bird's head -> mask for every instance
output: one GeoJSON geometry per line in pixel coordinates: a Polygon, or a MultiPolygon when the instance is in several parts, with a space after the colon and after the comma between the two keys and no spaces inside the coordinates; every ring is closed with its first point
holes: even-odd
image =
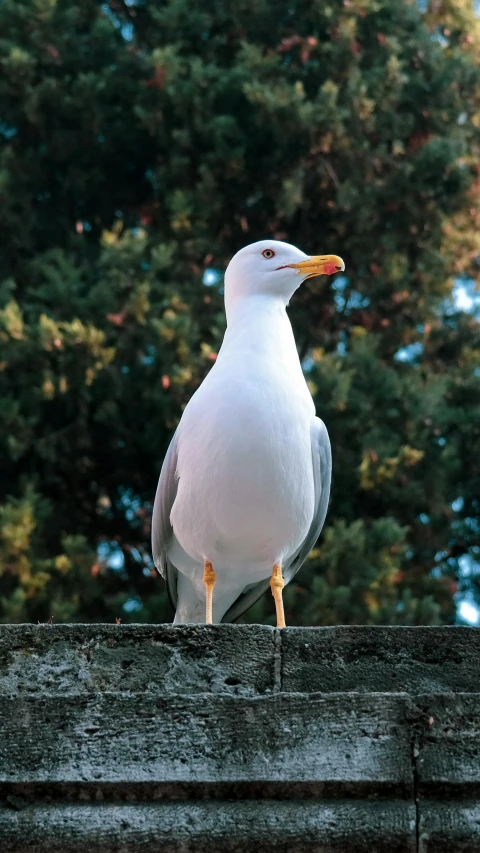
{"type": "Polygon", "coordinates": [[[225,292],[226,302],[232,304],[243,297],[257,294],[276,296],[286,304],[302,282],[309,278],[325,274],[329,275],[346,269],[343,260],[335,255],[322,255],[310,256],[288,243],[272,240],[263,240],[247,246],[237,252],[228,265],[225,275],[225,292]]]}

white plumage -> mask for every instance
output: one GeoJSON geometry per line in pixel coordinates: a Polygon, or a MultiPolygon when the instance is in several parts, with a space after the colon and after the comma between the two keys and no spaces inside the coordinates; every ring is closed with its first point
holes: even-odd
{"type": "Polygon", "coordinates": [[[157,489],[152,522],[153,553],[156,566],[166,578],[170,596],[176,607],[175,623],[205,622],[206,602],[204,566],[211,562],[216,578],[213,594],[213,622],[235,619],[269,587],[273,567],[280,564],[287,582],[300,567],[319,535],[327,509],[331,467],[329,437],[322,422],[316,417],[313,401],[302,372],[291,326],[285,310],[291,296],[305,278],[345,268],[338,256],[311,258],[293,246],[277,241],[261,241],[241,249],[230,263],[225,274],[226,335],[214,366],[185,409],[166,456],[157,489]]]}

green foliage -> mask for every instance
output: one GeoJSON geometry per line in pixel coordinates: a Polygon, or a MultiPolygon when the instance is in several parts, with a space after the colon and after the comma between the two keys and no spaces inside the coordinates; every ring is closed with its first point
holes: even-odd
{"type": "MultiPolygon", "coordinates": [[[[152,569],[149,540],[151,507],[163,454],[184,406],[214,361],[225,328],[220,284],[204,287],[203,273],[222,271],[232,254],[245,243],[270,236],[288,240],[311,252],[334,252],[345,257],[347,278],[312,280],[295,295],[290,311],[310,387],[333,440],[334,466],[332,501],[324,535],[294,583],[285,590],[287,622],[300,624],[359,623],[448,623],[454,619],[454,594],[459,584],[480,598],[480,582],[473,568],[480,546],[480,340],[478,319],[453,308],[454,279],[480,281],[480,25],[470,0],[431,2],[423,15],[410,0],[364,0],[275,3],[271,0],[134,2],[86,0],[3,0],[0,15],[0,620],[168,620],[170,613],[164,587],[152,569]]],[[[248,621],[273,619],[269,596],[247,614],[248,621]]]]}

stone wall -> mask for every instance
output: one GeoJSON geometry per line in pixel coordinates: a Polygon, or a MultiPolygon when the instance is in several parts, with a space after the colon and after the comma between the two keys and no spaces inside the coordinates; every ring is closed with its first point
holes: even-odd
{"type": "Polygon", "coordinates": [[[215,853],[219,851],[347,853],[472,853],[480,851],[480,630],[464,628],[332,628],[275,630],[264,626],[181,626],[62,625],[58,626],[0,626],[0,851],[7,853],[72,853],[89,847],[92,853],[215,853]]]}

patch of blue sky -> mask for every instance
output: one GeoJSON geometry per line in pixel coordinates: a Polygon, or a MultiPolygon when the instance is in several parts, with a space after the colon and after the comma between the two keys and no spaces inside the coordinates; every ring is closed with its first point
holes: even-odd
{"type": "Polygon", "coordinates": [[[357,291],[351,291],[348,297],[346,308],[347,312],[353,309],[357,309],[361,308],[366,307],[370,304],[370,299],[357,291]]]}
{"type": "Polygon", "coordinates": [[[370,299],[359,292],[355,290],[349,290],[349,280],[347,276],[337,276],[332,283],[332,289],[334,292],[334,302],[337,310],[347,314],[352,310],[358,309],[363,307],[367,307],[370,303],[370,299]]]}
{"type": "Polygon", "coordinates": [[[142,561],[142,558],[140,553],[138,549],[134,547],[131,548],[131,553],[138,562],[142,561]]]}
{"type": "Polygon", "coordinates": [[[146,352],[143,356],[142,360],[143,364],[147,365],[151,365],[155,363],[157,356],[155,347],[149,344],[146,348],[146,352]]]}
{"type": "Polygon", "coordinates": [[[134,33],[134,28],[132,23],[124,23],[121,27],[121,34],[125,41],[131,41],[133,37],[134,33]]]}
{"type": "Polygon", "coordinates": [[[423,344],[420,342],[415,342],[400,349],[396,352],[394,357],[397,361],[410,363],[415,361],[420,358],[423,353],[423,344]]]}
{"type": "Polygon", "coordinates": [[[6,122],[0,121],[0,135],[7,139],[13,138],[17,133],[17,129],[7,124],[6,122]]]}
{"type": "Polygon", "coordinates": [[[100,543],[97,549],[97,553],[99,558],[107,567],[116,571],[121,571],[124,567],[124,555],[117,542],[113,541],[109,542],[105,541],[100,543]]]}
{"type": "MultiPolygon", "coordinates": [[[[459,621],[473,625],[480,625],[480,610],[471,593],[465,593],[462,589],[455,597],[457,608],[457,618],[459,621]]],[[[475,560],[470,554],[464,554],[459,559],[459,579],[468,581],[480,574],[480,563],[475,560]]]]}
{"type": "Polygon", "coordinates": [[[332,283],[332,289],[334,292],[334,301],[336,308],[340,311],[344,310],[347,301],[344,295],[344,292],[348,284],[348,278],[345,276],[337,276],[332,283]]]}
{"type": "Polygon", "coordinates": [[[105,560],[108,555],[109,551],[109,543],[105,542],[101,542],[98,547],[97,550],[98,555],[101,560],[105,560]]]}
{"type": "Polygon", "coordinates": [[[476,282],[472,279],[462,278],[455,281],[452,297],[453,306],[456,311],[464,311],[472,314],[480,320],[480,293],[476,286],[476,282]]]}
{"type": "Polygon", "coordinates": [[[124,568],[125,561],[123,553],[119,547],[111,554],[107,562],[108,567],[118,571],[124,568]]]}
{"type": "Polygon", "coordinates": [[[475,626],[479,624],[480,620],[480,612],[477,606],[469,600],[463,599],[465,600],[460,601],[457,608],[457,616],[459,620],[465,622],[470,625],[475,626]]]}
{"type": "Polygon", "coordinates": [[[123,605],[123,610],[127,613],[133,613],[141,611],[143,608],[143,603],[137,598],[129,598],[123,605]]]}
{"type": "MultiPolygon", "coordinates": [[[[126,520],[132,521],[136,515],[142,504],[140,498],[130,489],[121,490],[120,501],[124,508],[126,520]]],[[[139,559],[140,555],[138,555],[139,559]]]]}
{"type": "Polygon", "coordinates": [[[203,279],[203,284],[207,286],[215,286],[220,282],[222,278],[222,274],[220,270],[213,268],[209,268],[204,272],[203,279]]]}
{"type": "Polygon", "coordinates": [[[114,25],[117,29],[121,24],[118,18],[110,7],[109,3],[103,3],[101,7],[104,12],[109,19],[114,25]]]}
{"type": "MultiPolygon", "coordinates": [[[[101,7],[106,15],[116,28],[120,30],[121,34],[125,41],[131,41],[134,33],[134,28],[132,23],[128,22],[124,22],[117,16],[108,3],[104,3],[101,7]]],[[[131,2],[126,5],[133,5],[131,2]]]]}
{"type": "Polygon", "coordinates": [[[315,362],[314,361],[313,357],[309,356],[307,356],[302,362],[301,364],[303,371],[307,373],[310,372],[313,368],[315,362]]]}
{"type": "Polygon", "coordinates": [[[441,30],[439,30],[431,34],[431,39],[437,42],[440,46],[444,48],[448,46],[449,42],[441,30]]]}
{"type": "MultiPolygon", "coordinates": [[[[480,547],[474,546],[469,553],[464,554],[458,559],[458,563],[461,577],[464,578],[480,577],[480,547]]],[[[467,518],[462,520],[471,531],[478,532],[478,520],[475,518],[467,518]]]]}
{"type": "Polygon", "coordinates": [[[435,561],[438,562],[445,561],[448,557],[448,551],[440,551],[435,554],[435,561]]]}
{"type": "Polygon", "coordinates": [[[473,314],[476,318],[480,320],[480,293],[474,280],[466,277],[462,277],[455,280],[451,296],[442,301],[440,309],[447,323],[449,318],[459,312],[464,312],[473,314]]]}
{"type": "MultiPolygon", "coordinates": [[[[470,554],[463,554],[458,561],[458,576],[461,588],[454,598],[456,609],[456,620],[458,624],[480,625],[480,609],[472,594],[466,588],[472,577],[480,575],[480,563],[476,562],[470,554]]],[[[432,578],[439,579],[445,576],[445,567],[450,563],[453,570],[457,567],[456,560],[451,560],[448,556],[448,551],[438,552],[435,556],[435,561],[440,564],[436,566],[429,572],[432,578]]]]}

